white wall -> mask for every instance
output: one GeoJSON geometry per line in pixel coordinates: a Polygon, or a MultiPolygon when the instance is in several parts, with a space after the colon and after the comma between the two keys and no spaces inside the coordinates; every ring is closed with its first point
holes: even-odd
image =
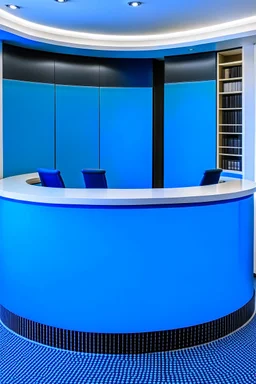
{"type": "MultiPolygon", "coordinates": [[[[256,124],[255,118],[256,102],[255,98],[256,90],[256,45],[251,44],[243,46],[243,126],[244,132],[243,155],[244,178],[255,181],[256,179],[256,138],[255,134],[256,124]]],[[[254,225],[254,273],[256,273],[256,222],[254,225]]],[[[254,213],[254,217],[256,220],[256,199],[255,197],[254,213]]]]}
{"type": "Polygon", "coordinates": [[[243,137],[243,160],[244,178],[250,180],[255,180],[255,67],[254,54],[256,58],[256,50],[255,45],[251,44],[243,47],[243,130],[244,134],[243,137]]]}

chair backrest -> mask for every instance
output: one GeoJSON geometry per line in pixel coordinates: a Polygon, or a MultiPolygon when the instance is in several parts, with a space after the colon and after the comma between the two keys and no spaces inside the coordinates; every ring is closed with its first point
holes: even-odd
{"type": "Polygon", "coordinates": [[[101,169],[84,169],[80,172],[82,172],[84,179],[85,187],[88,188],[107,188],[106,171],[101,169]]]}
{"type": "Polygon", "coordinates": [[[203,186],[215,184],[218,184],[222,170],[223,169],[210,169],[212,170],[207,170],[205,171],[202,179],[200,185],[203,186]]]}
{"type": "Polygon", "coordinates": [[[41,185],[46,187],[61,188],[65,188],[64,182],[62,178],[59,170],[40,168],[37,170],[41,181],[41,185]]]}

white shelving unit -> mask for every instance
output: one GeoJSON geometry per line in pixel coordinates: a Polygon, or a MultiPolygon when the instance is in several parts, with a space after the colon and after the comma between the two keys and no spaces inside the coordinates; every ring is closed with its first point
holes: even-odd
{"type": "MultiPolygon", "coordinates": [[[[242,60],[237,60],[235,61],[231,59],[227,60],[229,61],[225,61],[221,62],[220,60],[219,66],[222,67],[230,67],[235,66],[242,65],[242,60]]],[[[221,52],[220,55],[222,55],[226,57],[232,55],[232,52],[236,52],[234,54],[235,56],[237,51],[242,51],[241,49],[238,49],[234,50],[225,52],[221,52]]]]}
{"type": "MultiPolygon", "coordinates": [[[[224,79],[219,79],[220,82],[226,82],[231,80],[228,78],[227,79],[223,78],[224,79]]],[[[242,80],[242,77],[235,77],[237,78],[233,78],[233,80],[242,80]]]]}
{"type": "Polygon", "coordinates": [[[242,49],[234,49],[227,51],[219,52],[217,58],[217,109],[218,107],[217,116],[217,167],[221,168],[225,171],[230,173],[239,174],[243,174],[243,112],[242,107],[243,93],[243,58],[242,49]]]}

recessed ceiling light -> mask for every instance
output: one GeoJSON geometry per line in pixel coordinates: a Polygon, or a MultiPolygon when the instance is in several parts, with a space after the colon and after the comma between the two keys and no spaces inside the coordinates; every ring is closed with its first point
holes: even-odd
{"type": "Polygon", "coordinates": [[[6,7],[11,8],[9,9],[15,10],[20,9],[20,7],[16,5],[10,4],[6,4],[6,7]]]}
{"type": "Polygon", "coordinates": [[[128,2],[128,5],[133,7],[137,7],[143,4],[141,3],[143,2],[133,1],[132,2],[128,2]]]}
{"type": "Polygon", "coordinates": [[[59,3],[63,3],[67,2],[67,0],[54,0],[59,3]]]}

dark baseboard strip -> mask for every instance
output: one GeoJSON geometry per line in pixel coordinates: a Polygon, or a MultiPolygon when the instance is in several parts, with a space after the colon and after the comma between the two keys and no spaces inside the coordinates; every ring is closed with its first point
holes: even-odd
{"type": "Polygon", "coordinates": [[[49,346],[66,350],[89,353],[106,354],[138,354],[169,351],[196,346],[216,340],[233,332],[245,324],[253,315],[255,308],[255,292],[252,299],[244,306],[238,310],[222,318],[200,325],[174,330],[143,333],[121,334],[110,334],[90,333],[66,330],[44,325],[30,320],[25,319],[12,313],[3,307],[0,307],[0,318],[5,326],[19,335],[36,342],[49,346]]]}

